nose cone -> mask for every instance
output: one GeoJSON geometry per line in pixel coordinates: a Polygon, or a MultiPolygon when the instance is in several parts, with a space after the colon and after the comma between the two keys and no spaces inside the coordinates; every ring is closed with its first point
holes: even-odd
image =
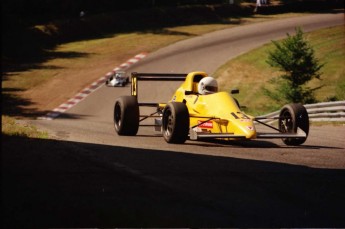
{"type": "Polygon", "coordinates": [[[240,120],[236,120],[233,124],[237,126],[235,133],[237,135],[242,135],[246,136],[246,139],[252,139],[256,138],[256,130],[253,121],[250,119],[238,119],[240,120]]]}

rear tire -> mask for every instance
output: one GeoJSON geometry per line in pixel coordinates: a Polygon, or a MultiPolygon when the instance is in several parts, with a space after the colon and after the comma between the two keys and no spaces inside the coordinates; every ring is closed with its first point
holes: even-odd
{"type": "Polygon", "coordinates": [[[122,135],[133,136],[137,134],[139,126],[139,106],[137,100],[137,98],[133,96],[123,96],[116,99],[114,107],[114,117],[113,115],[114,123],[115,131],[116,131],[118,135],[122,135]]]}
{"type": "Polygon", "coordinates": [[[176,102],[171,102],[166,105],[166,106],[163,112],[162,121],[162,128],[163,136],[166,142],[179,144],[183,143],[188,139],[189,125],[189,114],[188,109],[184,103],[176,102]]]}
{"type": "MultiPolygon", "coordinates": [[[[309,119],[307,111],[305,107],[301,104],[300,104],[294,103],[296,104],[292,104],[286,105],[281,109],[279,117],[279,130],[283,133],[297,133],[298,128],[302,129],[306,134],[308,137],[309,129],[309,119]]],[[[307,137],[303,138],[283,138],[282,141],[287,145],[298,145],[302,144],[306,141],[307,137]]]]}

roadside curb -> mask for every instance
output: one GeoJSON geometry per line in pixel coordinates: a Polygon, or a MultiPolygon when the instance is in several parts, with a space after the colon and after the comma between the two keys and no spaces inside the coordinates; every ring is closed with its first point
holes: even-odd
{"type": "Polygon", "coordinates": [[[52,120],[56,118],[61,114],[65,112],[77,104],[105,83],[109,76],[113,75],[116,71],[123,70],[127,69],[128,68],[139,61],[144,58],[149,54],[145,52],[138,54],[120,65],[120,66],[116,67],[111,71],[107,73],[103,76],[77,94],[75,96],[59,106],[52,111],[41,117],[38,117],[39,120],[52,120]]]}

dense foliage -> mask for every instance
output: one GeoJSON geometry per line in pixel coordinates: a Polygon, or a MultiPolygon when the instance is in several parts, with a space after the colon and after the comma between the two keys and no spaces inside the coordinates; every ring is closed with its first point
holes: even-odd
{"type": "MultiPolygon", "coordinates": [[[[156,7],[165,7],[189,5],[202,5],[225,4],[232,2],[236,4],[243,2],[255,3],[257,0],[175,0],[135,0],[125,1],[103,0],[1,0],[2,8],[2,17],[6,19],[12,16],[19,17],[18,20],[25,24],[41,24],[51,20],[61,19],[73,17],[77,17],[81,11],[91,14],[114,12],[126,10],[144,9],[156,7]]],[[[333,2],[339,4],[344,3],[344,0],[281,0],[280,2],[287,3],[300,3],[306,2],[309,9],[313,6],[323,2],[330,6],[333,2]]]]}
{"type": "Polygon", "coordinates": [[[67,18],[72,17],[78,17],[79,13],[83,11],[89,14],[93,14],[126,10],[142,9],[155,7],[174,6],[201,4],[222,4],[230,1],[222,0],[135,0],[125,1],[103,0],[2,0],[2,6],[3,16],[15,15],[25,19],[22,23],[43,23],[50,20],[67,18]]]}
{"type": "MultiPolygon", "coordinates": [[[[106,0],[1,0],[2,18],[2,58],[6,63],[15,61],[30,60],[35,61],[41,58],[46,54],[46,50],[50,50],[57,44],[83,39],[90,39],[120,32],[155,30],[171,26],[177,26],[195,24],[218,23],[229,23],[229,18],[252,15],[256,0],[138,0],[122,1],[106,0]],[[250,7],[246,4],[238,4],[243,2],[252,3],[250,7]],[[228,4],[232,1],[236,4],[228,4]],[[82,18],[87,20],[79,20],[82,18]]],[[[345,0],[283,0],[279,2],[287,2],[277,7],[262,7],[260,13],[267,14],[281,12],[305,11],[316,10],[338,7],[345,0]],[[307,4],[299,4],[305,2],[307,4]]]]}

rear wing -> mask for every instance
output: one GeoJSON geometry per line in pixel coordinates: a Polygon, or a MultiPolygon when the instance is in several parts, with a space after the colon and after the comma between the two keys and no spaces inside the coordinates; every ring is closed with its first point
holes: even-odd
{"type": "Polygon", "coordinates": [[[137,97],[138,97],[138,81],[185,81],[186,78],[188,74],[189,73],[145,73],[132,72],[131,75],[131,95],[137,97]]]}

